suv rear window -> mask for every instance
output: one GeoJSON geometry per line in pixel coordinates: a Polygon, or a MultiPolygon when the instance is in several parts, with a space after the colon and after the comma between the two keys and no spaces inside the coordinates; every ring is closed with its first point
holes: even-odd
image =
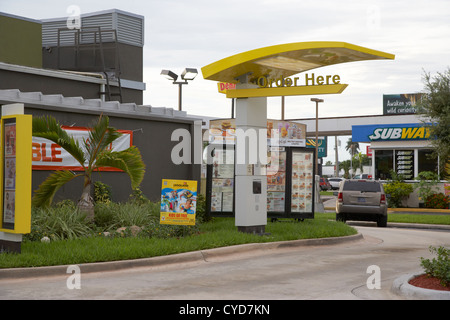
{"type": "Polygon", "coordinates": [[[375,192],[379,192],[381,191],[379,182],[369,181],[356,181],[346,180],[342,190],[349,191],[354,191],[375,192]]]}

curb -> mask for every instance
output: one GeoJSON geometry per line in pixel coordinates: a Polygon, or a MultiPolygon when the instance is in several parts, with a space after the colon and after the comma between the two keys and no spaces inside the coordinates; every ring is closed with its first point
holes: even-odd
{"type": "Polygon", "coordinates": [[[389,208],[388,211],[388,213],[400,212],[415,212],[434,213],[445,213],[450,214],[450,209],[439,209],[421,208],[389,208]]]}
{"type": "MultiPolygon", "coordinates": [[[[450,215],[450,209],[437,209],[419,208],[388,208],[388,213],[405,212],[425,213],[446,213],[450,215]]],[[[328,206],[324,208],[325,210],[334,211],[337,209],[333,206],[334,207],[328,207],[328,206]]]]}
{"type": "Polygon", "coordinates": [[[446,291],[434,290],[417,287],[409,284],[409,280],[410,280],[422,274],[424,272],[420,273],[408,274],[395,279],[390,290],[395,294],[411,300],[415,299],[428,300],[450,300],[450,292],[446,291]]]}
{"type": "MultiPolygon", "coordinates": [[[[261,243],[253,243],[196,251],[156,257],[128,260],[79,264],[81,273],[87,273],[116,271],[139,267],[151,267],[182,263],[199,262],[208,262],[209,258],[220,257],[251,252],[301,247],[301,246],[324,245],[330,245],[360,240],[364,238],[360,232],[355,235],[339,237],[309,239],[261,243]]],[[[67,271],[69,265],[61,265],[59,266],[16,268],[0,269],[0,280],[53,276],[60,276],[72,273],[67,271]]]]}

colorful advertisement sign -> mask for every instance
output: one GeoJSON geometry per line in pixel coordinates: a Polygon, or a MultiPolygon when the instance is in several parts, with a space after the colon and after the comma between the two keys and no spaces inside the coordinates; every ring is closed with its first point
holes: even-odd
{"type": "Polygon", "coordinates": [[[356,125],[352,126],[352,141],[357,142],[386,141],[403,140],[427,140],[430,136],[429,128],[420,123],[414,124],[388,124],[366,125],[356,125]]]}
{"type": "MultiPolygon", "coordinates": [[[[321,139],[320,137],[318,140],[318,157],[320,158],[327,157],[327,138],[321,139]]],[[[316,146],[316,142],[315,138],[310,138],[306,139],[306,147],[309,148],[315,148],[316,146]]]]}
{"type": "Polygon", "coordinates": [[[161,203],[160,216],[160,224],[185,225],[195,225],[197,193],[197,181],[183,180],[175,180],[163,179],[162,182],[161,203]]]}
{"type": "MultiPolygon", "coordinates": [[[[267,141],[269,145],[287,146],[296,147],[306,147],[306,125],[304,124],[293,122],[277,120],[267,120],[267,141]],[[278,141],[272,141],[275,135],[275,132],[278,133],[278,141]]],[[[219,119],[210,121],[209,140],[210,144],[235,144],[236,130],[235,119],[219,119]]]]}
{"type": "Polygon", "coordinates": [[[14,225],[15,221],[15,192],[16,170],[16,126],[15,119],[5,120],[4,127],[4,179],[3,208],[3,224],[9,224],[14,225]]]}
{"type": "Polygon", "coordinates": [[[3,116],[1,120],[1,140],[0,175],[0,188],[1,192],[0,201],[0,231],[3,232],[19,234],[25,234],[30,232],[31,228],[31,159],[32,116],[20,114],[18,115],[3,116]]]}
{"type": "MultiPolygon", "coordinates": [[[[76,160],[71,155],[58,145],[49,140],[32,136],[32,166],[33,170],[69,170],[80,171],[84,170],[76,160]]],[[[117,130],[123,134],[110,145],[110,149],[113,151],[122,151],[132,146],[132,131],[126,130],[117,130]]],[[[79,142],[80,146],[83,146],[83,141],[89,139],[89,128],[81,127],[69,127],[61,126],[65,131],[76,140],[79,142]]],[[[120,171],[119,169],[111,168],[101,168],[100,171],[120,171]]]]}
{"type": "Polygon", "coordinates": [[[387,95],[383,95],[383,115],[398,114],[415,114],[416,110],[415,106],[417,102],[421,99],[422,94],[418,93],[414,94],[401,94],[387,95]]]}

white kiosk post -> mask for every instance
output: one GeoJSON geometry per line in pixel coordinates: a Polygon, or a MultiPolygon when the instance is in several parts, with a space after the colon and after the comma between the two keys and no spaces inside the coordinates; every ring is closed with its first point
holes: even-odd
{"type": "MultiPolygon", "coordinates": [[[[236,99],[236,141],[235,164],[235,224],[239,231],[258,234],[264,234],[267,221],[267,179],[264,165],[267,163],[267,97],[253,97],[251,98],[240,98],[236,99]]],[[[239,77],[239,82],[236,86],[236,89],[245,89],[257,87],[257,86],[248,82],[249,74],[239,77]]]]}

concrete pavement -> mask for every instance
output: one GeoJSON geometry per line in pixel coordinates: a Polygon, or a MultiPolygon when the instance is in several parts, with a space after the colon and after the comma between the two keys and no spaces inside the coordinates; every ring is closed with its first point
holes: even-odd
{"type": "MultiPolygon", "coordinates": [[[[79,265],[84,290],[67,290],[68,266],[61,266],[34,268],[0,269],[0,299],[189,299],[371,299],[426,299],[415,296],[403,297],[401,292],[393,293],[390,288],[401,280],[396,278],[420,271],[419,256],[427,257],[428,245],[450,245],[450,226],[436,226],[440,232],[403,229],[391,230],[402,227],[388,223],[388,228],[372,228],[370,223],[354,224],[359,233],[353,236],[337,238],[313,239],[257,244],[248,244],[145,259],[87,264],[79,265]],[[382,271],[381,290],[369,290],[365,281],[368,276],[365,271],[368,265],[379,265],[382,271]],[[249,288],[256,290],[249,293],[249,288]]],[[[399,288],[407,288],[400,282],[399,288]]]]}
{"type": "MultiPolygon", "coordinates": [[[[400,213],[409,214],[407,213],[416,214],[449,214],[450,216],[450,209],[439,209],[419,208],[389,208],[387,213],[400,213]]],[[[323,202],[324,208],[326,212],[335,212],[336,204],[336,196],[321,196],[321,198],[323,202]]]]}
{"type": "Polygon", "coordinates": [[[253,244],[206,250],[171,256],[130,261],[81,265],[81,290],[69,290],[66,284],[72,274],[67,274],[67,266],[31,269],[12,272],[4,269],[0,273],[0,299],[131,299],[208,300],[212,299],[251,300],[268,300],[317,299],[323,300],[398,299],[409,298],[394,294],[391,290],[393,283],[398,277],[420,271],[419,257],[430,257],[428,245],[450,245],[449,232],[440,232],[417,230],[365,227],[357,226],[358,235],[348,237],[261,244],[253,244]],[[367,270],[372,266],[380,267],[380,289],[370,289],[367,284],[371,275],[367,270]]]}

